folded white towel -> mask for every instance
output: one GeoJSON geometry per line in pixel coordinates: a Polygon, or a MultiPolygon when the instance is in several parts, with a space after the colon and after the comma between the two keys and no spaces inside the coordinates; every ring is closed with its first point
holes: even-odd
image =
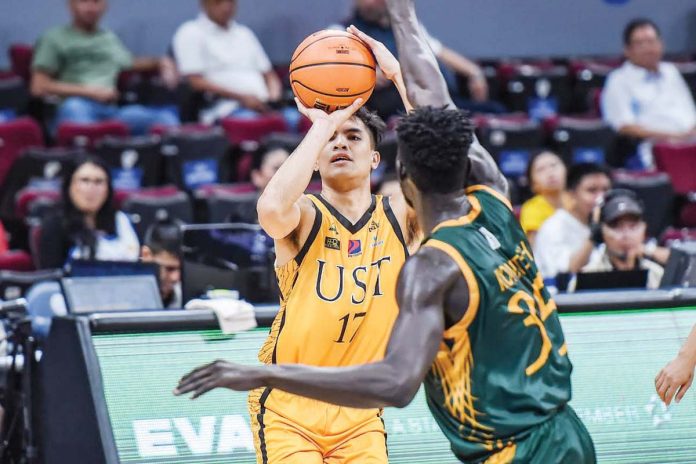
{"type": "Polygon", "coordinates": [[[216,315],[221,329],[224,334],[232,334],[243,331],[250,330],[257,326],[253,304],[252,305],[245,301],[229,298],[215,298],[213,299],[195,299],[188,302],[185,306],[186,309],[197,310],[197,309],[212,310],[216,315]]]}

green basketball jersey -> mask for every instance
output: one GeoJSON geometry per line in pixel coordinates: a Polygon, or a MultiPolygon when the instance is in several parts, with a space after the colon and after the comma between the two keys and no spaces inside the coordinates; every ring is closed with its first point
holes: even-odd
{"type": "Polygon", "coordinates": [[[450,442],[456,455],[467,462],[482,460],[528,435],[534,427],[553,416],[571,397],[570,373],[572,369],[555,304],[546,290],[531,253],[529,244],[506,199],[494,190],[484,186],[475,186],[466,191],[473,210],[464,217],[444,222],[435,228],[424,245],[438,248],[448,254],[460,267],[469,287],[470,299],[466,313],[461,320],[445,330],[438,354],[425,381],[427,400],[432,413],[450,442]]]}

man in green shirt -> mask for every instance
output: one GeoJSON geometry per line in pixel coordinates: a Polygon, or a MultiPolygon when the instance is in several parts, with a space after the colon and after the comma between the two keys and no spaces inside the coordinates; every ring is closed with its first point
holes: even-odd
{"type": "Polygon", "coordinates": [[[175,85],[174,66],[170,59],[134,58],[114,33],[101,27],[99,23],[108,6],[107,0],[68,0],[72,18],[71,24],[50,29],[38,41],[33,57],[31,91],[36,97],[56,96],[62,99],[56,118],[56,128],[61,122],[92,123],[108,119],[116,119],[126,123],[134,134],[145,133],[153,124],[175,125],[179,123],[178,117],[170,110],[149,108],[139,105],[116,106],[118,95],[116,84],[119,73],[127,68],[137,71],[160,70],[163,80],[169,84],[175,85]]]}

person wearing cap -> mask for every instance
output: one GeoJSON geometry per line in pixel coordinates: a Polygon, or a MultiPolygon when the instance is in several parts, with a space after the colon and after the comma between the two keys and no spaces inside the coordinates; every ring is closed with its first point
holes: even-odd
{"type": "Polygon", "coordinates": [[[647,288],[653,289],[658,288],[664,272],[663,267],[658,263],[667,261],[670,250],[658,247],[652,242],[646,242],[646,226],[643,205],[634,192],[623,189],[616,189],[609,192],[605,198],[600,210],[598,227],[595,233],[600,234],[602,243],[593,253],[588,264],[581,271],[588,272],[643,270],[648,270],[647,288]]]}

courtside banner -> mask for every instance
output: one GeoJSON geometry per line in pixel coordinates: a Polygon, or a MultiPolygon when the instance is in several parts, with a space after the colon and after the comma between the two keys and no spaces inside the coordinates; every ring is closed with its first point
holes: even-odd
{"type": "MultiPolygon", "coordinates": [[[[226,337],[216,330],[198,330],[128,333],[100,333],[92,336],[102,378],[106,403],[120,463],[254,463],[255,455],[245,394],[218,389],[196,400],[173,396],[172,391],[180,377],[196,366],[218,359],[255,364],[257,351],[268,333],[266,328],[226,337]]],[[[690,391],[680,404],[666,408],[654,394],[654,378],[662,366],[675,356],[696,320],[696,309],[634,311],[561,315],[573,365],[573,406],[593,436],[600,463],[691,463],[696,455],[696,391],[690,391]]],[[[384,414],[391,463],[433,463],[442,464],[458,462],[449,451],[448,443],[429,414],[422,390],[410,406],[401,410],[388,407],[384,414]]]]}

